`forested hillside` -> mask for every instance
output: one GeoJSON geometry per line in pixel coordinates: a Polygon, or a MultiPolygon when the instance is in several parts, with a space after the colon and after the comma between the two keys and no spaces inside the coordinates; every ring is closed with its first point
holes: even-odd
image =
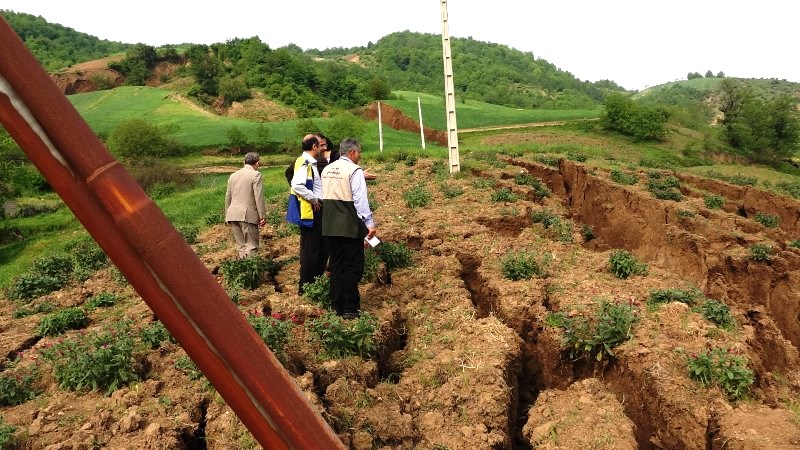
{"type": "Polygon", "coordinates": [[[0,9],[0,14],[10,25],[20,37],[31,52],[48,71],[54,71],[65,68],[77,63],[101,58],[127,49],[130,45],[101,39],[58,24],[50,23],[42,17],[0,9]]]}
{"type": "MultiPolygon", "coordinates": [[[[570,73],[541,58],[503,45],[456,37],[451,40],[452,46],[454,77],[457,98],[481,100],[490,103],[521,108],[584,109],[597,107],[609,91],[625,91],[619,85],[607,80],[592,83],[579,80],[570,73]]],[[[387,35],[374,44],[370,43],[366,47],[329,49],[309,52],[325,57],[341,57],[357,54],[359,62],[388,80],[393,89],[411,90],[439,94],[443,91],[441,35],[405,31],[387,35]]]]}

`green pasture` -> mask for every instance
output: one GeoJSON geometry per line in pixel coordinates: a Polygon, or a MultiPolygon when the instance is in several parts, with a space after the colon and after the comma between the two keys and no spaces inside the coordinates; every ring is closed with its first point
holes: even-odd
{"type": "MultiPolygon", "coordinates": [[[[457,127],[461,129],[557,121],[591,119],[599,117],[600,110],[528,110],[511,108],[473,100],[461,101],[456,98],[456,113],[457,127]]],[[[419,113],[417,98],[419,98],[422,111],[423,125],[427,128],[443,130],[447,129],[445,105],[443,97],[408,91],[393,91],[398,99],[385,101],[386,103],[402,111],[405,115],[418,121],[419,113]]]]}
{"type": "MultiPolygon", "coordinates": [[[[226,147],[228,140],[227,133],[232,127],[236,127],[250,139],[255,139],[259,123],[243,119],[216,116],[197,107],[193,107],[177,99],[172,91],[148,87],[121,87],[115,89],[72,95],[68,97],[80,114],[96,134],[107,135],[123,122],[138,119],[173,129],[171,136],[180,143],[191,148],[226,147]]],[[[382,130],[385,149],[390,148],[415,149],[421,146],[419,134],[397,130],[384,126],[382,130]]],[[[270,131],[270,141],[283,142],[296,137],[298,120],[263,123],[270,131]]],[[[378,149],[379,134],[377,121],[367,122],[364,144],[364,150],[378,149]]],[[[313,118],[314,123],[325,133],[330,124],[330,118],[313,118]]]]}

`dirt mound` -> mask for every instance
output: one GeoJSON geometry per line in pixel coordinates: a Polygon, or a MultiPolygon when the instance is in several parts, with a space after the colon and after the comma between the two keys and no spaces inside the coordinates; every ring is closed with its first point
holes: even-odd
{"type": "MultiPolygon", "coordinates": [[[[420,129],[419,122],[412,119],[407,116],[400,110],[384,103],[381,103],[381,119],[383,124],[395,129],[409,131],[419,133],[420,129]]],[[[424,133],[426,141],[432,141],[444,146],[447,146],[447,135],[444,131],[432,129],[426,129],[424,133]]],[[[360,110],[360,114],[367,120],[377,120],[378,116],[378,107],[377,102],[373,102],[360,110]]]]}
{"type": "Polygon", "coordinates": [[[261,122],[277,122],[295,119],[297,116],[294,110],[267,99],[263,93],[258,91],[254,93],[253,98],[240,102],[234,102],[224,113],[229,116],[261,122]]]}

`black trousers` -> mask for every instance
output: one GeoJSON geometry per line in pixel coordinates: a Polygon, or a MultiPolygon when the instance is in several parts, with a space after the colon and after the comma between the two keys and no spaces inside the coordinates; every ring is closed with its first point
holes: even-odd
{"type": "Polygon", "coordinates": [[[323,274],[328,262],[329,252],[327,238],[322,237],[322,208],[314,213],[313,227],[309,228],[300,227],[300,277],[298,289],[298,294],[302,295],[305,284],[313,283],[315,278],[323,274]]]}
{"type": "Polygon", "coordinates": [[[331,268],[330,285],[330,292],[331,302],[335,312],[339,315],[346,314],[357,314],[360,310],[360,298],[358,286],[364,272],[365,257],[363,243],[363,239],[328,236],[330,248],[330,264],[331,268]]]}

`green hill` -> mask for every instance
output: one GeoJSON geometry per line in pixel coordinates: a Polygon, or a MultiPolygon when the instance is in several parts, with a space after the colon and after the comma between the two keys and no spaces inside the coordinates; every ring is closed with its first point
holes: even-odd
{"type": "Polygon", "coordinates": [[[131,45],[101,39],[55,23],[50,23],[42,17],[8,10],[0,10],[0,14],[9,24],[20,37],[30,51],[48,71],[54,71],[65,68],[77,63],[98,59],[126,50],[131,45]]]}
{"type": "MultiPolygon", "coordinates": [[[[454,78],[457,97],[520,108],[573,109],[596,109],[609,90],[620,91],[624,89],[609,81],[594,83],[579,80],[570,73],[545,60],[504,45],[454,37],[451,41],[452,45],[454,78]]],[[[359,63],[374,70],[378,75],[387,79],[393,90],[410,90],[439,95],[444,89],[442,72],[441,39],[440,35],[405,31],[387,35],[373,45],[346,49],[341,48],[309,51],[309,53],[331,58],[358,55],[359,63]]]]}

